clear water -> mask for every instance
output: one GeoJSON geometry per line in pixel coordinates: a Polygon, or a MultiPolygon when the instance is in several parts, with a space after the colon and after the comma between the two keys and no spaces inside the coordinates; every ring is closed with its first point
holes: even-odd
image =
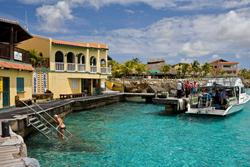
{"type": "Polygon", "coordinates": [[[248,103],[243,111],[231,116],[225,118],[217,117],[196,117],[184,115],[172,116],[161,115],[164,107],[150,104],[138,103],[119,103],[83,112],[74,113],[67,116],[65,120],[67,127],[77,138],[69,142],[55,141],[49,141],[39,134],[33,135],[26,141],[28,148],[29,156],[38,159],[43,167],[52,167],[103,166],[129,166],[133,167],[148,166],[171,166],[175,167],[184,166],[191,166],[204,167],[209,166],[213,167],[218,166],[232,167],[239,166],[250,166],[250,103],[248,103]]]}

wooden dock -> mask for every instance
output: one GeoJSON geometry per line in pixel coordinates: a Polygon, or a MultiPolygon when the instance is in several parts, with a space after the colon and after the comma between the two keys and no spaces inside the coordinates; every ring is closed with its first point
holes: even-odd
{"type": "Polygon", "coordinates": [[[168,114],[175,114],[184,113],[187,109],[187,107],[186,107],[189,101],[189,99],[187,98],[181,98],[169,97],[167,98],[153,98],[152,100],[154,104],[164,104],[165,106],[165,112],[168,114]]]}

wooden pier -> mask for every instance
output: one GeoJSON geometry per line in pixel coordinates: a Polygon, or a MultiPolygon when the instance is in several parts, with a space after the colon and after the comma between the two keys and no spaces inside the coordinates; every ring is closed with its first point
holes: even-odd
{"type": "Polygon", "coordinates": [[[189,101],[189,99],[187,98],[181,98],[170,97],[166,98],[153,98],[152,100],[154,104],[164,104],[165,106],[165,112],[168,114],[175,114],[184,113],[187,109],[187,105],[189,101]]]}

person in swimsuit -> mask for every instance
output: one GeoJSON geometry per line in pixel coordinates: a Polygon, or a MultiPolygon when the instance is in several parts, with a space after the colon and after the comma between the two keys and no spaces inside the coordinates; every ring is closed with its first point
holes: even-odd
{"type": "Polygon", "coordinates": [[[63,140],[64,138],[64,131],[66,128],[66,127],[62,119],[62,118],[57,115],[54,115],[54,117],[58,126],[57,127],[60,133],[58,134],[63,140]]]}

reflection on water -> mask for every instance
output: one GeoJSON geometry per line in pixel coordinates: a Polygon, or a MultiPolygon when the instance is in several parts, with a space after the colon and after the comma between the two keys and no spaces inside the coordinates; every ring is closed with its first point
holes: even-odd
{"type": "Polygon", "coordinates": [[[43,166],[113,166],[200,166],[250,166],[250,125],[250,103],[248,103],[243,111],[232,116],[224,118],[222,117],[195,117],[182,114],[174,116],[168,116],[161,113],[164,111],[164,106],[140,103],[119,103],[112,105],[87,111],[70,114],[65,120],[67,127],[75,136],[72,140],[66,141],[59,141],[55,140],[49,141],[39,134],[33,136],[27,140],[28,149],[30,156],[38,159],[43,166]]]}

